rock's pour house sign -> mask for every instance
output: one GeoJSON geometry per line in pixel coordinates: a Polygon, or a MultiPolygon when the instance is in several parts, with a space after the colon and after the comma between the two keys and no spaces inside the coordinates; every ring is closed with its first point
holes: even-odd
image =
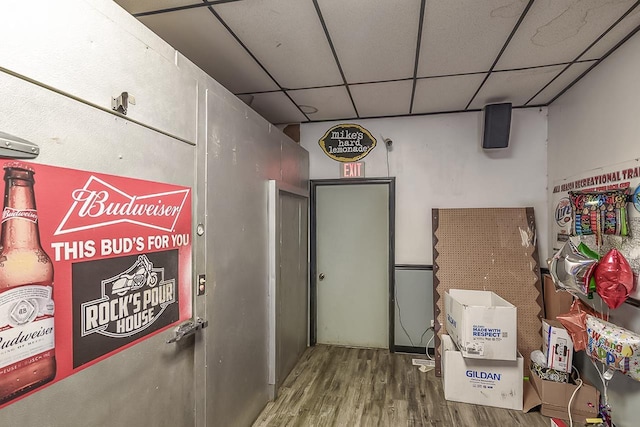
{"type": "Polygon", "coordinates": [[[337,161],[344,162],[355,162],[365,157],[376,145],[377,141],[368,130],[356,124],[340,124],[329,129],[319,141],[319,145],[327,156],[337,161]]]}

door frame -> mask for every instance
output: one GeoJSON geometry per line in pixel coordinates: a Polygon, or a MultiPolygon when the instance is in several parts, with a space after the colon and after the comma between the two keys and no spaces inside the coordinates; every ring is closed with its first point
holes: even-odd
{"type": "MultiPolygon", "coordinates": [[[[307,212],[309,211],[309,190],[301,190],[285,183],[274,180],[268,180],[268,237],[269,275],[268,298],[268,326],[269,332],[268,347],[268,380],[270,399],[275,400],[280,385],[278,381],[283,382],[285,378],[278,378],[279,368],[280,363],[277,352],[278,347],[277,313],[278,291],[280,279],[281,245],[281,231],[279,225],[281,217],[280,204],[280,195],[285,194],[302,200],[306,200],[307,212]]],[[[309,339],[307,330],[307,344],[309,339]]]]}
{"type": "Polygon", "coordinates": [[[310,233],[309,246],[310,250],[309,281],[309,297],[310,301],[309,312],[309,346],[316,346],[317,340],[317,241],[316,195],[317,187],[323,186],[384,184],[388,185],[388,209],[389,225],[388,236],[389,240],[388,281],[389,285],[388,294],[389,317],[388,321],[389,351],[395,353],[395,330],[394,326],[395,316],[394,306],[395,302],[395,176],[385,178],[363,178],[310,180],[310,198],[309,210],[310,214],[309,227],[310,233]]]}

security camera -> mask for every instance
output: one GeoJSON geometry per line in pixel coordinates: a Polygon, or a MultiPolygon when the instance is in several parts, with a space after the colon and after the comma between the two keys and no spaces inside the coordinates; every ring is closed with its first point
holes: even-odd
{"type": "Polygon", "coordinates": [[[391,147],[393,143],[393,141],[392,140],[388,138],[384,138],[384,141],[387,147],[391,148],[391,147]]]}

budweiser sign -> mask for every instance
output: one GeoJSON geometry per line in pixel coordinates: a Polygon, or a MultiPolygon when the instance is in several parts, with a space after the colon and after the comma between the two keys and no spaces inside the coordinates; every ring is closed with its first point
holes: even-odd
{"type": "Polygon", "coordinates": [[[99,178],[91,176],[83,187],[72,191],[71,196],[74,202],[53,234],[58,235],[122,223],[129,223],[164,231],[173,232],[177,221],[189,194],[189,189],[142,195],[130,195],[99,178]]]}

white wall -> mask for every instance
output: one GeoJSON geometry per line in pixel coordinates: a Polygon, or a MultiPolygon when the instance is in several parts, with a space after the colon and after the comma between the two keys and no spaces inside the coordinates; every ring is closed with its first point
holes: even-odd
{"type": "MultiPolygon", "coordinates": [[[[535,108],[514,110],[510,146],[507,150],[489,151],[483,150],[480,143],[481,113],[477,112],[401,118],[358,120],[378,141],[377,146],[363,159],[367,177],[396,176],[396,264],[433,264],[431,208],[494,207],[534,207],[539,240],[540,260],[543,267],[547,256],[547,234],[548,224],[546,164],[547,110],[535,108]],[[392,148],[388,156],[382,138],[393,139],[392,148]]],[[[317,143],[326,131],[339,122],[301,124],[301,145],[310,152],[310,179],[339,178],[339,163],[326,156],[317,143]]]]}
{"type": "MultiPolygon", "coordinates": [[[[549,107],[549,141],[548,145],[549,189],[554,181],[602,166],[611,165],[640,157],[640,123],[637,104],[640,94],[638,79],[640,68],[640,35],[637,34],[549,107]]],[[[613,409],[613,419],[618,427],[636,426],[640,404],[640,384],[617,372],[609,386],[609,399],[613,409]]],[[[611,312],[613,322],[640,333],[640,309],[625,304],[618,309],[611,312]]],[[[596,380],[595,372],[587,362],[592,382],[596,380]]],[[[553,207],[549,206],[549,215],[553,207]]]]}

